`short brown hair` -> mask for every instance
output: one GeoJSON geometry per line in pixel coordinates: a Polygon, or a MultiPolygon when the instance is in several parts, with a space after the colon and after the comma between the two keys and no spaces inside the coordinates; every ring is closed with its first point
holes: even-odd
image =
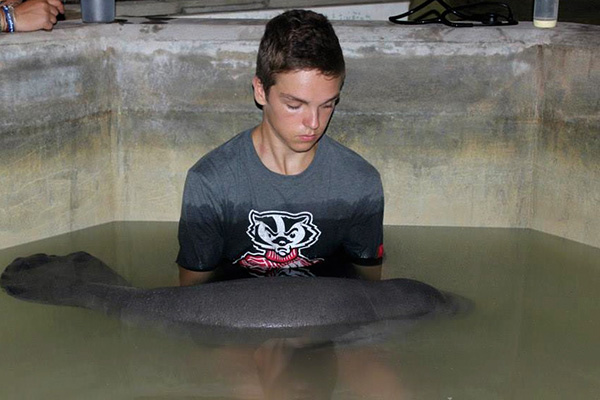
{"type": "Polygon", "coordinates": [[[331,24],[325,16],[308,10],[291,10],[277,16],[268,22],[263,36],[260,43],[257,59],[256,75],[261,81],[266,94],[269,88],[275,84],[275,74],[280,73],[301,70],[317,70],[327,76],[345,78],[345,64],[341,47],[339,41],[331,24]]]}

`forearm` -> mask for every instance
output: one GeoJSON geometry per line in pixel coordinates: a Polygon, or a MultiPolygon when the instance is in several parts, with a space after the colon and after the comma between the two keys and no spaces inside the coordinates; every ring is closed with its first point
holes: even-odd
{"type": "MultiPolygon", "coordinates": [[[[14,17],[14,8],[20,5],[24,0],[4,0],[0,2],[0,32],[10,32],[9,25],[5,13],[2,8],[4,6],[13,8],[11,10],[11,12],[14,17]]],[[[13,32],[17,30],[16,23],[13,27],[13,32]]],[[[13,25],[15,22],[13,19],[13,25]]]]}
{"type": "Polygon", "coordinates": [[[194,271],[188,270],[180,266],[179,267],[179,280],[180,286],[192,286],[204,283],[208,281],[212,277],[213,273],[212,271],[194,271]]]}
{"type": "Polygon", "coordinates": [[[10,5],[0,1],[0,31],[3,32],[11,32],[11,33],[16,31],[15,22],[15,17],[14,8],[10,5]]]}
{"type": "Polygon", "coordinates": [[[5,1],[0,1],[0,6],[6,5],[7,6],[11,6],[15,7],[23,3],[23,0],[3,0],[5,1]]]}

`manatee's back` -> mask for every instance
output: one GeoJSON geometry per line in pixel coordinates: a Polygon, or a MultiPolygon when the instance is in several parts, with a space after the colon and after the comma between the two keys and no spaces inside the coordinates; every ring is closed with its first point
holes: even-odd
{"type": "Polygon", "coordinates": [[[183,288],[167,288],[143,291],[131,299],[126,313],[152,315],[157,318],[192,324],[228,327],[239,329],[278,329],[369,322],[378,318],[364,290],[365,281],[337,278],[255,278],[213,283],[183,288]]]}

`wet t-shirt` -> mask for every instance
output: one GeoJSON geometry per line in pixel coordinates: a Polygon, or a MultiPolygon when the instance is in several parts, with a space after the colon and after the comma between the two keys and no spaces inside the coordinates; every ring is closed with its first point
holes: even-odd
{"type": "Polygon", "coordinates": [[[263,165],[256,153],[249,130],[238,135],[200,159],[188,172],[184,189],[182,210],[178,234],[180,246],[177,263],[184,268],[197,271],[211,271],[219,266],[234,267],[251,275],[259,276],[286,275],[336,275],[335,270],[345,263],[350,262],[360,265],[379,265],[383,254],[383,192],[379,172],[359,155],[327,136],[323,136],[318,144],[314,159],[307,169],[298,175],[283,175],[272,172],[263,165]]]}

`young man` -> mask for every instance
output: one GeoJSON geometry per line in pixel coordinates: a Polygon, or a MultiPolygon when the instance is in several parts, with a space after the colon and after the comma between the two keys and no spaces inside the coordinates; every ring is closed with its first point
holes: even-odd
{"type": "Polygon", "coordinates": [[[279,15],[268,23],[259,47],[256,75],[253,80],[255,102],[261,106],[263,115],[260,125],[238,135],[200,159],[189,171],[185,185],[179,231],[180,249],[177,260],[180,270],[180,283],[185,286],[204,282],[215,277],[215,270],[238,276],[315,276],[348,275],[348,266],[354,266],[358,274],[368,279],[379,279],[382,251],[383,192],[379,173],[360,156],[324,135],[326,129],[338,101],[345,75],[345,65],[341,48],[332,26],[324,16],[310,11],[294,10],[279,15]]]}

